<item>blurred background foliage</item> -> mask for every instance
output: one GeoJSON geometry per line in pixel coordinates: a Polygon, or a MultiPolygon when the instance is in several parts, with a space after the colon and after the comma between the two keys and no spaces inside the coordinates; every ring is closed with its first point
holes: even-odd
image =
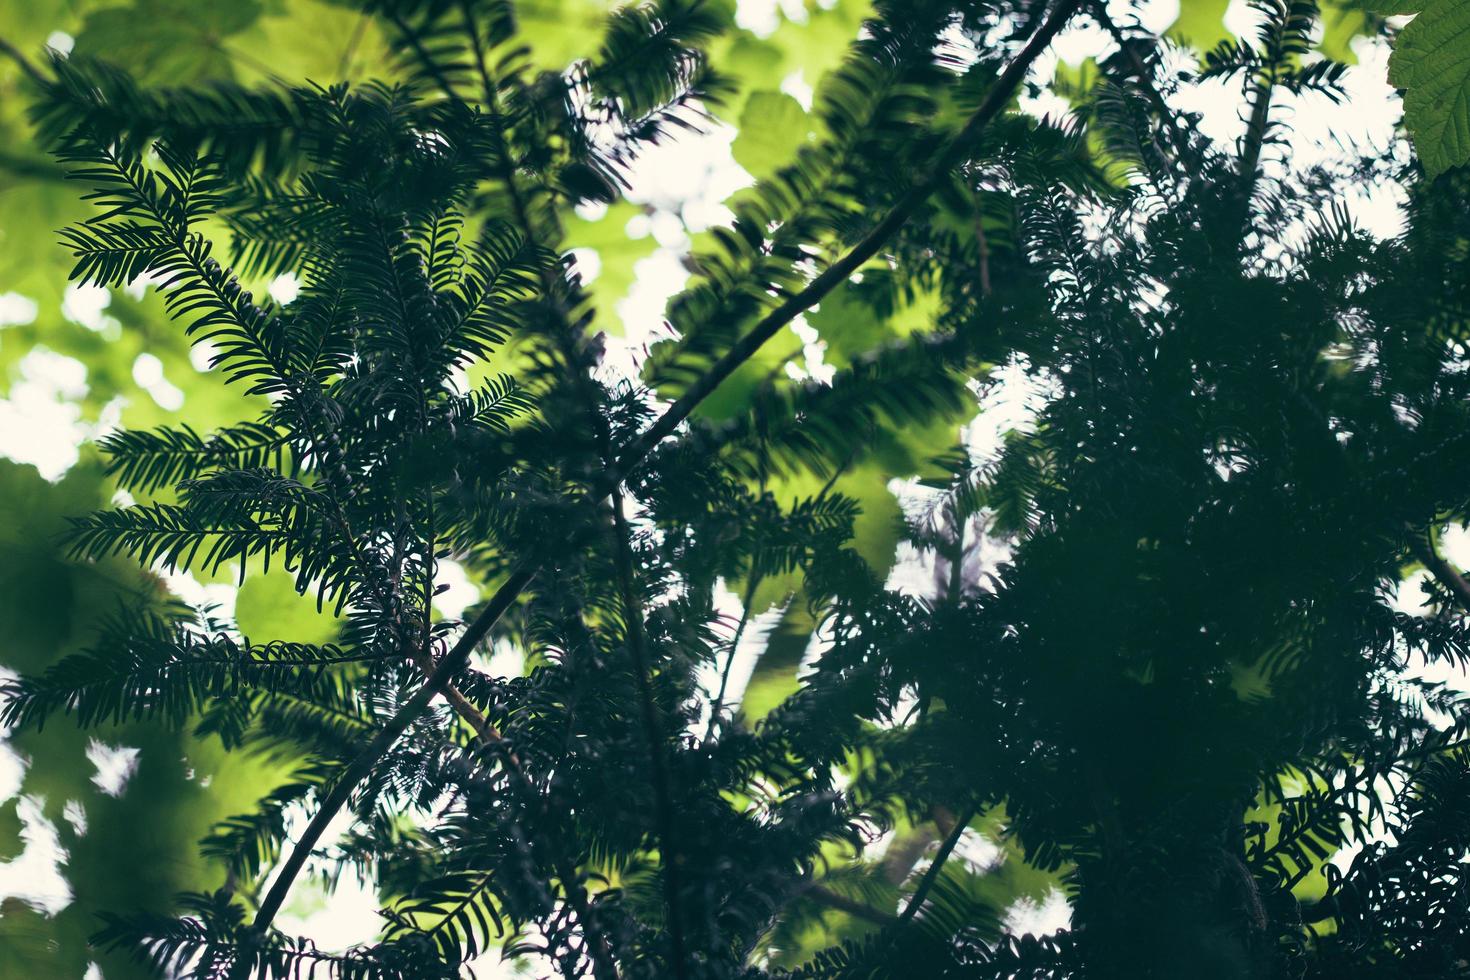
{"type": "MultiPolygon", "coordinates": [[[[0,790],[0,977],[83,978],[91,967],[86,941],[99,908],[165,911],[177,891],[218,888],[226,871],[198,856],[197,842],[222,818],[244,811],[275,784],[290,760],[225,756],[216,742],[150,726],[127,725],[93,734],[63,726],[7,742],[0,790]],[[64,890],[44,909],[17,898],[17,874],[34,875],[36,852],[59,847],[64,890]]],[[[27,78],[16,58],[0,58],[0,396],[26,386],[71,416],[80,437],[120,424],[137,430],[180,418],[201,432],[246,417],[251,407],[205,372],[153,290],[68,289],[69,261],[55,230],[80,219],[87,209],[38,142],[27,116],[27,78]],[[45,365],[69,364],[74,384],[36,385],[45,365]]],[[[377,24],[348,4],[305,0],[0,0],[0,38],[37,64],[47,49],[115,61],[147,85],[188,86],[227,81],[256,85],[395,80],[397,73],[377,24]]],[[[87,565],[69,561],[56,545],[65,517],[102,507],[115,492],[86,446],[63,475],[0,459],[0,670],[31,674],[76,649],[97,621],[130,596],[168,587],[122,559],[87,565]]],[[[815,118],[783,82],[794,77],[817,92],[869,11],[865,0],[789,0],[778,5],[772,30],[739,27],[733,0],[722,0],[731,27],[712,45],[711,60],[733,85],[714,116],[734,129],[732,160],[753,178],[767,177],[814,135],[815,118]]],[[[663,237],[698,253],[710,232],[671,203],[623,200],[569,222],[564,248],[595,251],[599,328],[616,338],[625,330],[618,311],[663,237]],[[666,233],[649,233],[651,218],[665,223],[666,233]]],[[[941,475],[931,463],[979,408],[973,403],[927,430],[881,431],[839,477],[836,487],[862,505],[855,547],[881,575],[891,567],[902,524],[891,480],[941,475]]],[[[748,721],[761,717],[797,687],[797,671],[815,623],[794,595],[801,584],[789,576],[729,585],[754,614],[769,613],[768,631],[741,705],[748,721]]],[[[921,292],[886,310],[848,286],[833,294],[806,323],[825,344],[826,365],[839,367],[888,341],[930,328],[935,303],[921,292]]],[[[603,0],[521,0],[521,30],[540,66],[556,70],[590,54],[609,4],[603,0]]],[[[312,641],[329,637],[333,624],[293,597],[288,578],[257,576],[246,580],[233,601],[240,626],[247,635],[312,641]]],[[[757,397],[803,378],[803,338],[790,332],[767,346],[699,409],[711,421],[745,416],[757,397]]],[[[1200,50],[1226,39],[1227,0],[1186,0],[1172,34],[1200,50]]],[[[993,907],[1046,896],[1053,880],[1012,860],[981,879],[993,907]]],[[[1350,61],[1349,41],[1368,26],[1369,15],[1346,4],[1328,8],[1323,52],[1350,61]]],[[[837,908],[781,939],[793,960],[854,924],[837,908]]],[[[783,504],[817,493],[821,482],[810,475],[758,477],[783,504]]],[[[899,855],[933,839],[932,833],[901,826],[890,852],[899,855]]],[[[144,976],[134,963],[108,959],[95,965],[108,980],[144,976]]],[[[1086,84],[1086,64],[1059,71],[1057,89],[1086,84]]]]}

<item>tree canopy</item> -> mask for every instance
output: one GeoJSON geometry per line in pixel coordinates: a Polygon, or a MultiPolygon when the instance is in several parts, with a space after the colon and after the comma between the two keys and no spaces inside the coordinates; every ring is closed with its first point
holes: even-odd
{"type": "Polygon", "coordinates": [[[1470,14],[1453,2],[1188,2],[1171,24],[1133,0],[838,0],[765,6],[721,0],[392,0],[32,5],[0,3],[0,361],[14,402],[54,384],[83,450],[44,471],[0,460],[0,603],[8,628],[0,712],[19,789],[0,811],[0,860],[66,852],[48,893],[0,891],[0,967],[48,976],[445,978],[466,975],[633,977],[1458,977],[1470,966],[1470,757],[1464,739],[1470,588],[1447,545],[1469,521],[1467,310],[1470,14]],[[1311,119],[1364,111],[1358,56],[1384,52],[1405,118],[1376,145],[1329,130],[1311,154],[1298,137],[1311,119]],[[370,890],[380,914],[347,944],[302,925],[348,881],[370,890]],[[1393,201],[1392,229],[1369,219],[1370,191],[1393,201]]]}

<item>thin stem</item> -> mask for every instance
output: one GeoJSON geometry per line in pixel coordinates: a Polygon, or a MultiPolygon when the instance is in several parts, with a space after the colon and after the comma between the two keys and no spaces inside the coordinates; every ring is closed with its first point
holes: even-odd
{"type": "Polygon", "coordinates": [[[705,735],[706,743],[712,739],[719,715],[724,706],[724,700],[737,651],[750,619],[754,593],[761,579],[752,571],[742,598],[742,614],[730,642],[717,694],[711,707],[711,711],[705,735]]]}
{"type": "Polygon", "coordinates": [[[1284,12],[1276,21],[1266,51],[1267,64],[1253,79],[1255,97],[1245,133],[1242,137],[1239,162],[1241,226],[1249,220],[1250,205],[1259,177],[1261,156],[1270,128],[1270,111],[1280,66],[1285,57],[1287,23],[1284,12]]]}
{"type": "Polygon", "coordinates": [[[1259,78],[1256,83],[1256,93],[1246,133],[1243,139],[1240,161],[1240,176],[1243,182],[1240,192],[1243,206],[1248,208],[1258,177],[1260,158],[1268,128],[1270,110],[1274,85],[1269,78],[1259,78]]]}
{"type": "MultiPolygon", "coordinates": [[[[1184,157],[1190,148],[1188,135],[1179,122],[1177,114],[1168,105],[1162,94],[1153,83],[1151,69],[1139,54],[1136,45],[1131,42],[1108,14],[1103,0],[1092,0],[1089,12],[1104,28],[1119,47],[1122,54],[1126,56],[1138,79],[1139,87],[1169,129],[1177,151],[1184,157]]],[[[1187,169],[1184,174],[1186,182],[1190,176],[1187,169]]]]}
{"type": "MultiPolygon", "coordinates": [[[[832,490],[837,482],[855,460],[859,450],[860,442],[855,442],[849,450],[840,465],[835,468],[818,492],[815,499],[819,500],[825,500],[827,496],[832,490]]],[[[870,431],[874,430],[877,426],[871,426],[870,431]]]]}
{"type": "Polygon", "coordinates": [[[930,892],[935,884],[943,867],[975,813],[971,808],[961,818],[956,820],[951,832],[947,835],[940,848],[912,897],[896,920],[897,926],[910,922],[926,901],[930,892]]]}
{"type": "Polygon", "coordinates": [[[434,698],[445,691],[474,648],[485,638],[491,627],[535,577],[535,569],[515,571],[492,599],[486,609],[463,633],[453,649],[437,664],[425,683],[385,724],[346,768],[324,798],[285,862],[262,903],[254,921],[255,927],[262,931],[268,927],[284,902],[292,884],[320,839],[326,827],[346,803],[357,784],[367,777],[379,760],[410,725],[425,712],[434,698]]]}
{"type": "MultiPolygon", "coordinates": [[[[531,243],[536,244],[537,238],[528,207],[516,180],[516,168],[510,145],[503,129],[504,110],[499,90],[488,69],[485,52],[478,32],[475,28],[473,15],[467,0],[460,1],[464,29],[471,42],[475,63],[481,82],[484,101],[494,118],[493,132],[499,159],[500,178],[505,187],[517,222],[531,243]]],[[[547,285],[548,274],[542,269],[543,286],[547,285]]]]}
{"type": "MultiPolygon", "coordinates": [[[[881,246],[936,189],[942,176],[967,152],[983,130],[1010,101],[1033,62],[1076,11],[1082,0],[1063,0],[1039,30],[1004,71],[964,129],[937,158],[930,171],[859,244],[804,289],[767,316],[641,436],[633,441],[590,491],[589,497],[600,501],[668,435],[726,378],[781,328],[816,303],[877,252],[881,246]]],[[[357,782],[365,778],[394,741],[426,710],[434,697],[443,692],[477,647],[538,574],[540,561],[530,558],[516,568],[462,635],[452,650],[441,659],[426,683],[400,708],[345,771],[319,807],[270,890],[255,921],[258,929],[269,925],[323,831],[346,802],[357,782]]]]}
{"type": "Polygon", "coordinates": [[[663,873],[663,887],[673,959],[673,976],[678,980],[688,977],[682,917],[680,909],[681,891],[680,855],[677,847],[671,790],[660,730],[659,711],[651,684],[651,666],[644,640],[642,610],[635,591],[630,527],[626,518],[622,492],[614,491],[612,498],[619,582],[624,612],[627,645],[632,658],[639,696],[641,720],[648,745],[663,873]]]}

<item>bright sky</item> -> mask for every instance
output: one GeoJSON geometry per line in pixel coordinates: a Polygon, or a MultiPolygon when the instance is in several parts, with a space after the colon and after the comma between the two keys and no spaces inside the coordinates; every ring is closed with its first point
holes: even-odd
{"type": "MultiPolygon", "coordinates": [[[[689,247],[688,233],[730,220],[722,201],[752,180],[731,156],[732,128],[720,125],[709,132],[652,150],[636,168],[629,197],[654,211],[629,223],[629,234],[653,237],[659,247],[636,266],[636,284],[616,308],[625,336],[610,339],[606,372],[631,376],[646,344],[662,333],[664,304],[687,282],[682,260],[689,247]]],[[[0,403],[0,456],[36,465],[47,479],[57,480],[76,460],[79,445],[117,423],[116,405],[96,424],[83,420],[76,402],[87,390],[87,369],[78,361],[38,347],[21,360],[18,380],[0,403]]],[[[1347,75],[1348,99],[1338,106],[1319,98],[1286,102],[1292,125],[1288,147],[1293,166],[1306,166],[1347,146],[1384,146],[1390,141],[1401,104],[1386,80],[1387,50],[1379,43],[1358,42],[1360,65],[1347,75]]],[[[38,798],[26,796],[19,805],[25,848],[17,858],[0,864],[0,899],[19,895],[51,915],[71,901],[63,871],[66,856],[38,798]]],[[[303,883],[279,923],[284,930],[313,936],[325,948],[341,948],[376,934],[376,895],[349,873],[330,900],[303,883]]],[[[1003,431],[1025,423],[1037,397],[1015,366],[1010,381],[990,396],[968,435],[976,452],[995,448],[1003,431]]],[[[1188,107],[1202,113],[1204,130],[1215,139],[1231,140],[1242,130],[1238,87],[1212,83],[1183,94],[1188,107]]],[[[1392,237],[1400,225],[1398,188],[1387,186],[1360,189],[1349,204],[1359,225],[1379,235],[1392,237]]],[[[70,287],[62,313],[69,319],[107,336],[121,329],[107,311],[111,297],[104,288],[70,287]]],[[[137,763],[136,750],[94,741],[88,755],[97,770],[96,783],[107,792],[121,796],[137,763]]],[[[1059,61],[1077,62],[1111,47],[1099,30],[1073,29],[1060,36],[1034,74],[1048,79],[1059,61]]],[[[1041,903],[1020,903],[1007,915],[1007,927],[1016,932],[1053,930],[1066,924],[1071,913],[1059,892],[1041,903]]],[[[184,392],[168,378],[161,361],[145,352],[133,365],[134,380],[162,407],[173,412],[184,406],[184,392]]],[[[739,0],[738,23],[762,35],[775,28],[779,14],[801,19],[802,0],[739,0]]],[[[932,565],[913,551],[901,552],[890,586],[923,592],[932,586],[932,565]]],[[[450,589],[435,601],[441,612],[453,616],[479,596],[458,565],[444,563],[444,578],[450,589]]],[[[186,599],[233,607],[233,586],[201,586],[185,573],[171,577],[171,585],[186,599]]],[[[732,686],[737,693],[745,684],[770,624],[758,619],[738,651],[732,686]]],[[[19,793],[27,761],[0,739],[0,803],[19,793]]],[[[31,322],[38,313],[34,302],[0,284],[0,327],[31,322]]],[[[1162,31],[1178,16],[1178,0],[1154,0],[1145,7],[1145,25],[1162,31]]],[[[1470,536],[1456,529],[1445,541],[1447,555],[1462,566],[1470,565],[1470,536]]],[[[1232,0],[1226,23],[1238,34],[1248,34],[1252,17],[1245,0],[1232,0]]],[[[822,376],[822,346],[809,332],[805,371],[822,376]]],[[[809,103],[810,83],[798,73],[782,81],[781,89],[809,103]]],[[[1027,112],[1061,114],[1067,106],[1044,97],[1025,101],[1027,112]]],[[[1423,595],[1414,579],[1406,582],[1399,603],[1415,613],[1423,595]]],[[[600,263],[595,251],[579,250],[578,261],[586,278],[595,276],[600,263]]],[[[270,290],[283,303],[294,296],[295,281],[283,276],[270,290]]],[[[995,856],[980,844],[961,853],[979,868],[995,856]]],[[[69,801],[66,817],[81,831],[87,819],[81,802],[69,801]]],[[[922,490],[897,480],[892,488],[907,504],[922,490]]],[[[725,611],[738,618],[739,598],[728,594],[725,611]]],[[[482,976],[496,976],[496,966],[487,961],[477,967],[482,976]]]]}

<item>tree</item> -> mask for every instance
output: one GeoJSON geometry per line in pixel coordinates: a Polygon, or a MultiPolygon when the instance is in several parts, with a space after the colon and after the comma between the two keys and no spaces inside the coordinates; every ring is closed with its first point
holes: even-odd
{"type": "Polygon", "coordinates": [[[287,779],[203,843],[230,871],[224,888],[181,898],[182,915],[117,909],[94,939],[162,969],[204,976],[445,977],[493,946],[569,976],[1460,976],[1470,958],[1465,874],[1470,778],[1459,694],[1404,673],[1411,660],[1465,666],[1470,586],[1437,549],[1441,527],[1466,521],[1464,175],[1428,178],[1397,154],[1292,169],[1278,160],[1282,97],[1339,98],[1345,67],[1312,54],[1317,5],[1259,0],[1259,33],[1182,69],[1171,45],[1096,3],[882,3],[815,98],[816,129],[715,228],[636,383],[598,371],[597,311],[562,243],[577,206],[612,201],[637,154],[697,126],[734,89],[713,54],[730,11],[698,0],[626,5],[608,16],[597,54],[560,73],[536,69],[504,2],[404,0],[363,5],[402,62],[398,82],[354,86],[149,89],[119,70],[73,56],[33,70],[37,123],[97,211],[63,234],[77,280],[115,288],[147,276],[187,335],[260,414],[204,436],[189,426],[121,431],[102,440],[111,475],[144,502],[76,519],[69,540],[82,558],[249,574],[284,565],[303,599],[341,617],[330,642],[244,635],[213,612],[156,600],[122,607],[87,650],[6,686],[3,721],[27,729],[63,713],[85,726],[150,718],[292,762],[287,779]],[[924,598],[889,589],[858,542],[855,472],[888,472],[915,432],[953,432],[1002,363],[1023,370],[1043,407],[991,457],[934,445],[920,468],[929,491],[900,532],[940,583],[924,598]],[[365,868],[389,899],[380,941],[339,954],[272,928],[288,892],[309,863],[365,868]],[[1031,66],[1065,25],[1086,18],[1115,42],[1072,91],[1077,123],[1049,123],[1010,111],[1031,66]],[[1359,231],[1338,198],[1351,182],[1386,174],[1409,188],[1406,233],[1387,242],[1359,231]],[[1246,125],[1238,145],[1213,144],[1177,105],[1179,89],[1206,78],[1238,84],[1246,125]],[[1061,884],[1074,905],[1071,929],[1046,937],[1006,935],[1000,915],[1028,879],[1061,884]],[[807,313],[829,341],[830,383],[784,377],[786,328],[807,313]],[[462,622],[436,616],[432,601],[451,558],[496,587],[462,622]],[[727,684],[755,612],[773,606],[778,624],[743,700],[727,684]],[[1432,573],[1433,616],[1395,612],[1388,596],[1413,562],[1432,573]],[[247,284],[291,270],[303,285],[293,302],[257,301],[247,284]],[[526,653],[523,676],[497,676],[475,655],[495,642],[526,653]],[[982,833],[1008,856],[998,874],[953,856],[982,833]],[[926,328],[878,345],[897,311],[933,309],[926,328]],[[730,624],[717,607],[720,581],[738,584],[743,612],[730,624]],[[1009,547],[994,574],[977,574],[981,546],[1009,547]],[[883,831],[895,833],[881,862],[864,854],[883,831]],[[310,822],[288,835],[288,814],[304,804],[310,822]]]}

